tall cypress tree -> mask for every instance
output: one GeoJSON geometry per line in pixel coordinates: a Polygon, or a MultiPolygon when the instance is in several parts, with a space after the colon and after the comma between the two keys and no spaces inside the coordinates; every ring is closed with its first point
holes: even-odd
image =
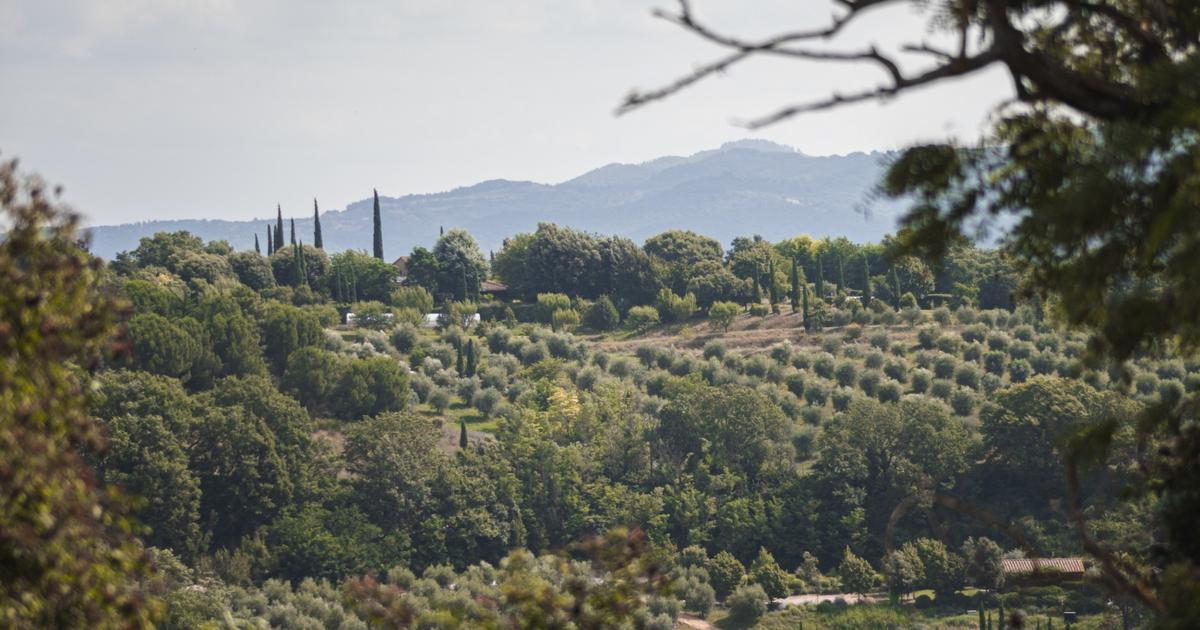
{"type": "Polygon", "coordinates": [[[473,339],[469,339],[467,344],[466,353],[466,368],[467,376],[473,376],[476,374],[478,363],[478,354],[476,345],[473,339]]]}
{"type": "Polygon", "coordinates": [[[817,260],[817,276],[815,284],[815,289],[817,298],[823,300],[825,296],[825,293],[822,258],[818,255],[817,260]]]}
{"type": "Polygon", "coordinates": [[[762,296],[761,297],[760,278],[760,269],[757,263],[755,265],[755,270],[752,278],[753,286],[753,304],[761,304],[762,296]]]}
{"type": "Polygon", "coordinates": [[[802,288],[803,308],[803,324],[806,331],[811,329],[810,308],[808,290],[806,283],[802,288]]]}
{"type": "Polygon", "coordinates": [[[891,279],[892,291],[894,298],[894,307],[899,310],[900,306],[901,287],[899,277],[895,267],[893,266],[890,271],[891,279]]]}
{"type": "Polygon", "coordinates": [[[294,217],[290,221],[290,244],[295,245],[297,244],[294,217]]]}
{"type": "Polygon", "coordinates": [[[466,376],[466,366],[465,364],[464,349],[461,345],[457,348],[456,357],[456,370],[460,377],[466,376]]]}
{"type": "Polygon", "coordinates": [[[373,221],[373,254],[375,258],[382,260],[384,256],[380,205],[377,190],[374,190],[373,221]]]}
{"type": "Polygon", "coordinates": [[[282,249],[284,245],[283,232],[283,222],[282,217],[281,208],[277,203],[277,218],[274,235],[274,250],[278,251],[282,249]]]}
{"type": "Polygon", "coordinates": [[[768,281],[768,292],[772,307],[779,302],[778,288],[775,282],[775,274],[774,257],[769,260],[767,283],[768,281]]]}
{"type": "Polygon", "coordinates": [[[314,246],[318,249],[323,249],[323,240],[319,215],[319,211],[316,198],[314,198],[314,246]]]}
{"type": "Polygon", "coordinates": [[[862,302],[864,306],[868,306],[872,298],[873,289],[868,255],[865,252],[862,257],[863,275],[863,287],[862,302]]]}
{"type": "Polygon", "coordinates": [[[254,247],[256,254],[261,254],[261,249],[259,239],[256,232],[254,239],[254,247]]]}
{"type": "Polygon", "coordinates": [[[272,255],[275,251],[274,246],[274,239],[272,235],[272,226],[268,223],[266,232],[267,252],[268,257],[272,255]]]}
{"type": "Polygon", "coordinates": [[[460,449],[466,449],[468,446],[468,434],[464,419],[460,419],[460,430],[459,445],[460,449]]]}
{"type": "Polygon", "coordinates": [[[799,267],[797,259],[793,256],[792,261],[790,280],[791,285],[790,300],[793,313],[800,309],[800,294],[799,267]]]}
{"type": "Polygon", "coordinates": [[[848,288],[845,277],[844,264],[843,258],[840,253],[837,258],[838,272],[838,286],[839,290],[845,292],[848,288]]]}

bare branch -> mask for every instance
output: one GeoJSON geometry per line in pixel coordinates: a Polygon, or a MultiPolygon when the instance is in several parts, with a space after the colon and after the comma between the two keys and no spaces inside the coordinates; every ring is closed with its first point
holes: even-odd
{"type": "Polygon", "coordinates": [[[899,77],[892,85],[882,86],[845,96],[836,93],[829,98],[812,102],[786,107],[770,115],[749,121],[746,126],[752,129],[760,128],[803,113],[825,110],[844,105],[867,101],[887,99],[903,91],[948,78],[969,75],[1001,60],[998,51],[989,49],[965,59],[955,59],[944,65],[937,66],[921,74],[910,77],[899,77]]]}

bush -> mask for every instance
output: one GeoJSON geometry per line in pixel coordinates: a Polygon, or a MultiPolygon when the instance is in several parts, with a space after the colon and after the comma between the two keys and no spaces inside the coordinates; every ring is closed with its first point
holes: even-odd
{"type": "Polygon", "coordinates": [[[955,370],[958,366],[958,362],[955,357],[943,354],[935,359],[933,365],[933,372],[935,377],[939,379],[949,379],[954,376],[955,370]]]}
{"type": "Polygon", "coordinates": [[[426,314],[432,311],[434,303],[432,295],[423,287],[419,286],[406,286],[395,289],[391,296],[391,302],[394,307],[399,308],[408,308],[416,310],[422,314],[426,314]]]}
{"type": "Polygon", "coordinates": [[[473,407],[484,414],[489,417],[494,414],[503,398],[502,394],[497,390],[488,388],[477,391],[471,398],[471,403],[473,407]]]}
{"type": "Polygon", "coordinates": [[[722,340],[711,340],[705,344],[703,351],[703,355],[705,359],[721,359],[725,357],[727,352],[727,346],[722,340]]]}
{"type": "Polygon", "coordinates": [[[1002,375],[1005,371],[1007,359],[1008,355],[1003,352],[997,351],[990,351],[984,357],[984,367],[987,372],[994,375],[1002,375]]]}
{"type": "Polygon", "coordinates": [[[722,330],[727,331],[729,326],[741,311],[741,307],[733,302],[723,301],[713,302],[708,311],[708,317],[714,324],[722,327],[722,330]]]}
{"type": "Polygon", "coordinates": [[[748,625],[757,621],[767,612],[768,604],[767,594],[761,586],[757,584],[738,587],[726,600],[730,618],[737,622],[748,625]]]}
{"type": "Polygon", "coordinates": [[[768,306],[764,304],[750,304],[749,313],[751,317],[765,317],[771,312],[768,306]]]}
{"type": "Polygon", "coordinates": [[[979,371],[973,364],[962,364],[954,372],[954,379],[957,384],[961,386],[973,389],[978,389],[979,385],[979,371]]]}
{"type": "Polygon", "coordinates": [[[902,359],[898,358],[894,358],[886,361],[883,366],[883,371],[885,375],[899,383],[905,383],[908,379],[908,364],[902,359]]]}
{"type": "Polygon", "coordinates": [[[611,299],[606,295],[602,295],[586,309],[583,319],[584,325],[593,330],[600,331],[608,331],[616,329],[620,323],[620,316],[611,299]]]}
{"type": "Polygon", "coordinates": [[[854,398],[854,391],[847,387],[839,387],[834,390],[831,396],[833,407],[835,411],[846,411],[854,398]]]}
{"type": "Polygon", "coordinates": [[[710,575],[710,583],[713,587],[718,598],[725,599],[740,582],[745,573],[745,568],[733,555],[726,551],[721,551],[710,559],[707,567],[710,575]]]}
{"type": "Polygon", "coordinates": [[[957,415],[962,417],[969,416],[973,411],[975,404],[975,397],[969,392],[965,390],[958,390],[953,393],[950,402],[952,408],[957,415]]]}
{"type": "Polygon", "coordinates": [[[818,375],[824,378],[833,378],[833,374],[835,366],[835,361],[833,356],[829,354],[823,354],[818,356],[814,359],[812,367],[814,372],[818,375]]]}
{"type": "Polygon", "coordinates": [[[911,379],[911,390],[916,393],[921,394],[925,393],[929,390],[933,377],[932,373],[925,369],[920,368],[912,372],[911,379]]]}
{"type": "Polygon", "coordinates": [[[946,379],[934,379],[931,384],[930,388],[930,392],[933,396],[948,402],[950,397],[954,392],[954,384],[950,381],[946,379]]]}
{"type": "Polygon", "coordinates": [[[625,322],[628,327],[638,332],[644,332],[650,328],[658,324],[660,319],[658,311],[654,307],[646,306],[635,306],[628,310],[625,322]]]}
{"type": "Polygon", "coordinates": [[[568,331],[572,330],[578,326],[580,322],[580,316],[575,310],[569,309],[560,309],[554,311],[551,318],[551,323],[553,331],[568,331]]]}
{"type": "Polygon", "coordinates": [[[877,398],[882,402],[896,402],[900,400],[902,393],[902,389],[899,383],[893,380],[887,380],[878,386],[876,393],[877,398]]]}
{"type": "Polygon", "coordinates": [[[934,602],[933,598],[926,594],[921,594],[916,597],[914,603],[914,607],[922,610],[927,609],[932,607],[934,602]]]}
{"type": "Polygon", "coordinates": [[[682,297],[675,294],[668,288],[664,287],[659,292],[655,301],[655,306],[661,320],[665,322],[680,322],[689,319],[697,307],[695,294],[689,293],[682,297]]]}
{"type": "Polygon", "coordinates": [[[814,381],[806,386],[804,396],[805,400],[812,406],[821,407],[825,405],[829,395],[829,388],[823,381],[814,381]]]}
{"type": "Polygon", "coordinates": [[[879,371],[873,370],[869,370],[864,372],[859,381],[859,388],[870,397],[876,395],[877,389],[879,384],[882,380],[883,376],[879,371]]]}
{"type": "Polygon", "coordinates": [[[858,372],[857,366],[853,361],[847,360],[837,361],[834,371],[835,378],[839,386],[844,387],[848,387],[852,386],[857,378],[858,372]]]}
{"type": "Polygon", "coordinates": [[[427,401],[436,412],[440,414],[445,412],[450,404],[450,394],[445,389],[437,388],[428,394],[427,401]]]}
{"type": "Polygon", "coordinates": [[[537,294],[536,309],[538,320],[544,323],[552,323],[554,312],[561,310],[571,310],[571,305],[570,298],[564,294],[556,293],[541,293],[537,294]]]}
{"type": "Polygon", "coordinates": [[[393,347],[398,351],[404,354],[411,353],[418,337],[418,332],[416,328],[409,324],[401,324],[392,333],[390,337],[390,341],[393,347]]]}

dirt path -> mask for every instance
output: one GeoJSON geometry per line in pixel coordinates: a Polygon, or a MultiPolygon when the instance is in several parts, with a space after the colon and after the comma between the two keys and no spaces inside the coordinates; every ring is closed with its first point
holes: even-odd
{"type": "Polygon", "coordinates": [[[775,602],[781,606],[812,605],[827,601],[832,602],[838,599],[844,599],[848,604],[867,603],[877,603],[884,600],[876,596],[870,595],[844,594],[819,594],[795,595],[775,600],[775,602]]]}
{"type": "Polygon", "coordinates": [[[680,627],[689,628],[696,630],[717,630],[715,626],[703,619],[698,618],[686,613],[681,613],[677,620],[680,627]]]}

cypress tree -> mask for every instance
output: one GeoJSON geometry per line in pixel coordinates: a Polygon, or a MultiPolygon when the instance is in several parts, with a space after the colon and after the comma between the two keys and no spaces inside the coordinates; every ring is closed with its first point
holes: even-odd
{"type": "Polygon", "coordinates": [[[775,282],[775,271],[774,260],[772,257],[769,261],[768,270],[768,276],[767,280],[768,284],[768,292],[771,302],[772,307],[779,302],[778,288],[775,282]]]}
{"type": "Polygon", "coordinates": [[[862,302],[864,306],[868,306],[872,298],[872,294],[873,290],[868,256],[865,252],[862,257],[863,271],[863,293],[862,302]]]}
{"type": "Polygon", "coordinates": [[[810,309],[807,285],[802,286],[803,310],[803,324],[806,331],[811,330],[810,309]]]}
{"type": "Polygon", "coordinates": [[[466,355],[466,370],[468,376],[474,376],[477,370],[478,354],[475,342],[472,338],[467,344],[466,355]]]}
{"type": "Polygon", "coordinates": [[[457,348],[456,359],[456,370],[460,376],[467,376],[464,358],[464,350],[461,346],[457,348]]]}
{"type": "Polygon", "coordinates": [[[901,287],[898,274],[897,275],[896,267],[893,266],[890,271],[892,288],[892,292],[894,297],[894,307],[899,310],[900,307],[901,287]]]}
{"type": "Polygon", "coordinates": [[[256,254],[261,254],[261,250],[259,240],[257,233],[256,232],[254,239],[254,246],[256,254]]]}
{"type": "Polygon", "coordinates": [[[373,254],[375,258],[382,260],[384,256],[380,207],[377,190],[374,190],[373,223],[373,254]]]}
{"type": "Polygon", "coordinates": [[[986,616],[985,610],[981,597],[980,605],[978,611],[978,622],[980,630],[986,630],[986,616]]]}
{"type": "Polygon", "coordinates": [[[838,286],[839,290],[845,292],[848,287],[845,278],[843,257],[839,254],[837,258],[838,274],[838,286]]]}
{"type": "Polygon", "coordinates": [[[752,277],[753,287],[753,304],[760,304],[762,299],[760,284],[760,270],[758,265],[756,262],[754,273],[752,277]]]}
{"type": "Polygon", "coordinates": [[[282,249],[284,245],[283,236],[283,224],[281,211],[281,207],[277,203],[277,218],[274,235],[274,250],[278,251],[282,249]]]}
{"type": "Polygon", "coordinates": [[[818,299],[824,299],[825,293],[822,259],[818,255],[817,262],[817,276],[815,284],[815,290],[818,299]]]}
{"type": "Polygon", "coordinates": [[[791,284],[790,299],[792,310],[794,313],[800,309],[800,288],[798,263],[797,259],[793,256],[792,261],[790,281],[791,284]]]}
{"type": "Polygon", "coordinates": [[[314,197],[314,246],[318,249],[323,249],[323,241],[317,201],[314,197]]]}
{"type": "Polygon", "coordinates": [[[270,224],[268,224],[266,233],[267,237],[266,241],[267,243],[267,255],[270,256],[274,253],[274,240],[272,236],[272,229],[270,224]]]}
{"type": "Polygon", "coordinates": [[[1002,630],[1005,626],[1005,615],[1003,603],[1002,601],[998,601],[998,607],[997,624],[1002,630]]]}
{"type": "Polygon", "coordinates": [[[297,244],[294,217],[290,221],[290,244],[295,245],[297,244]]]}
{"type": "Polygon", "coordinates": [[[444,226],[439,226],[439,236],[444,236],[444,226]]]}
{"type": "Polygon", "coordinates": [[[468,446],[468,434],[467,429],[465,424],[465,420],[460,419],[460,430],[459,445],[460,449],[466,449],[468,446]]]}

